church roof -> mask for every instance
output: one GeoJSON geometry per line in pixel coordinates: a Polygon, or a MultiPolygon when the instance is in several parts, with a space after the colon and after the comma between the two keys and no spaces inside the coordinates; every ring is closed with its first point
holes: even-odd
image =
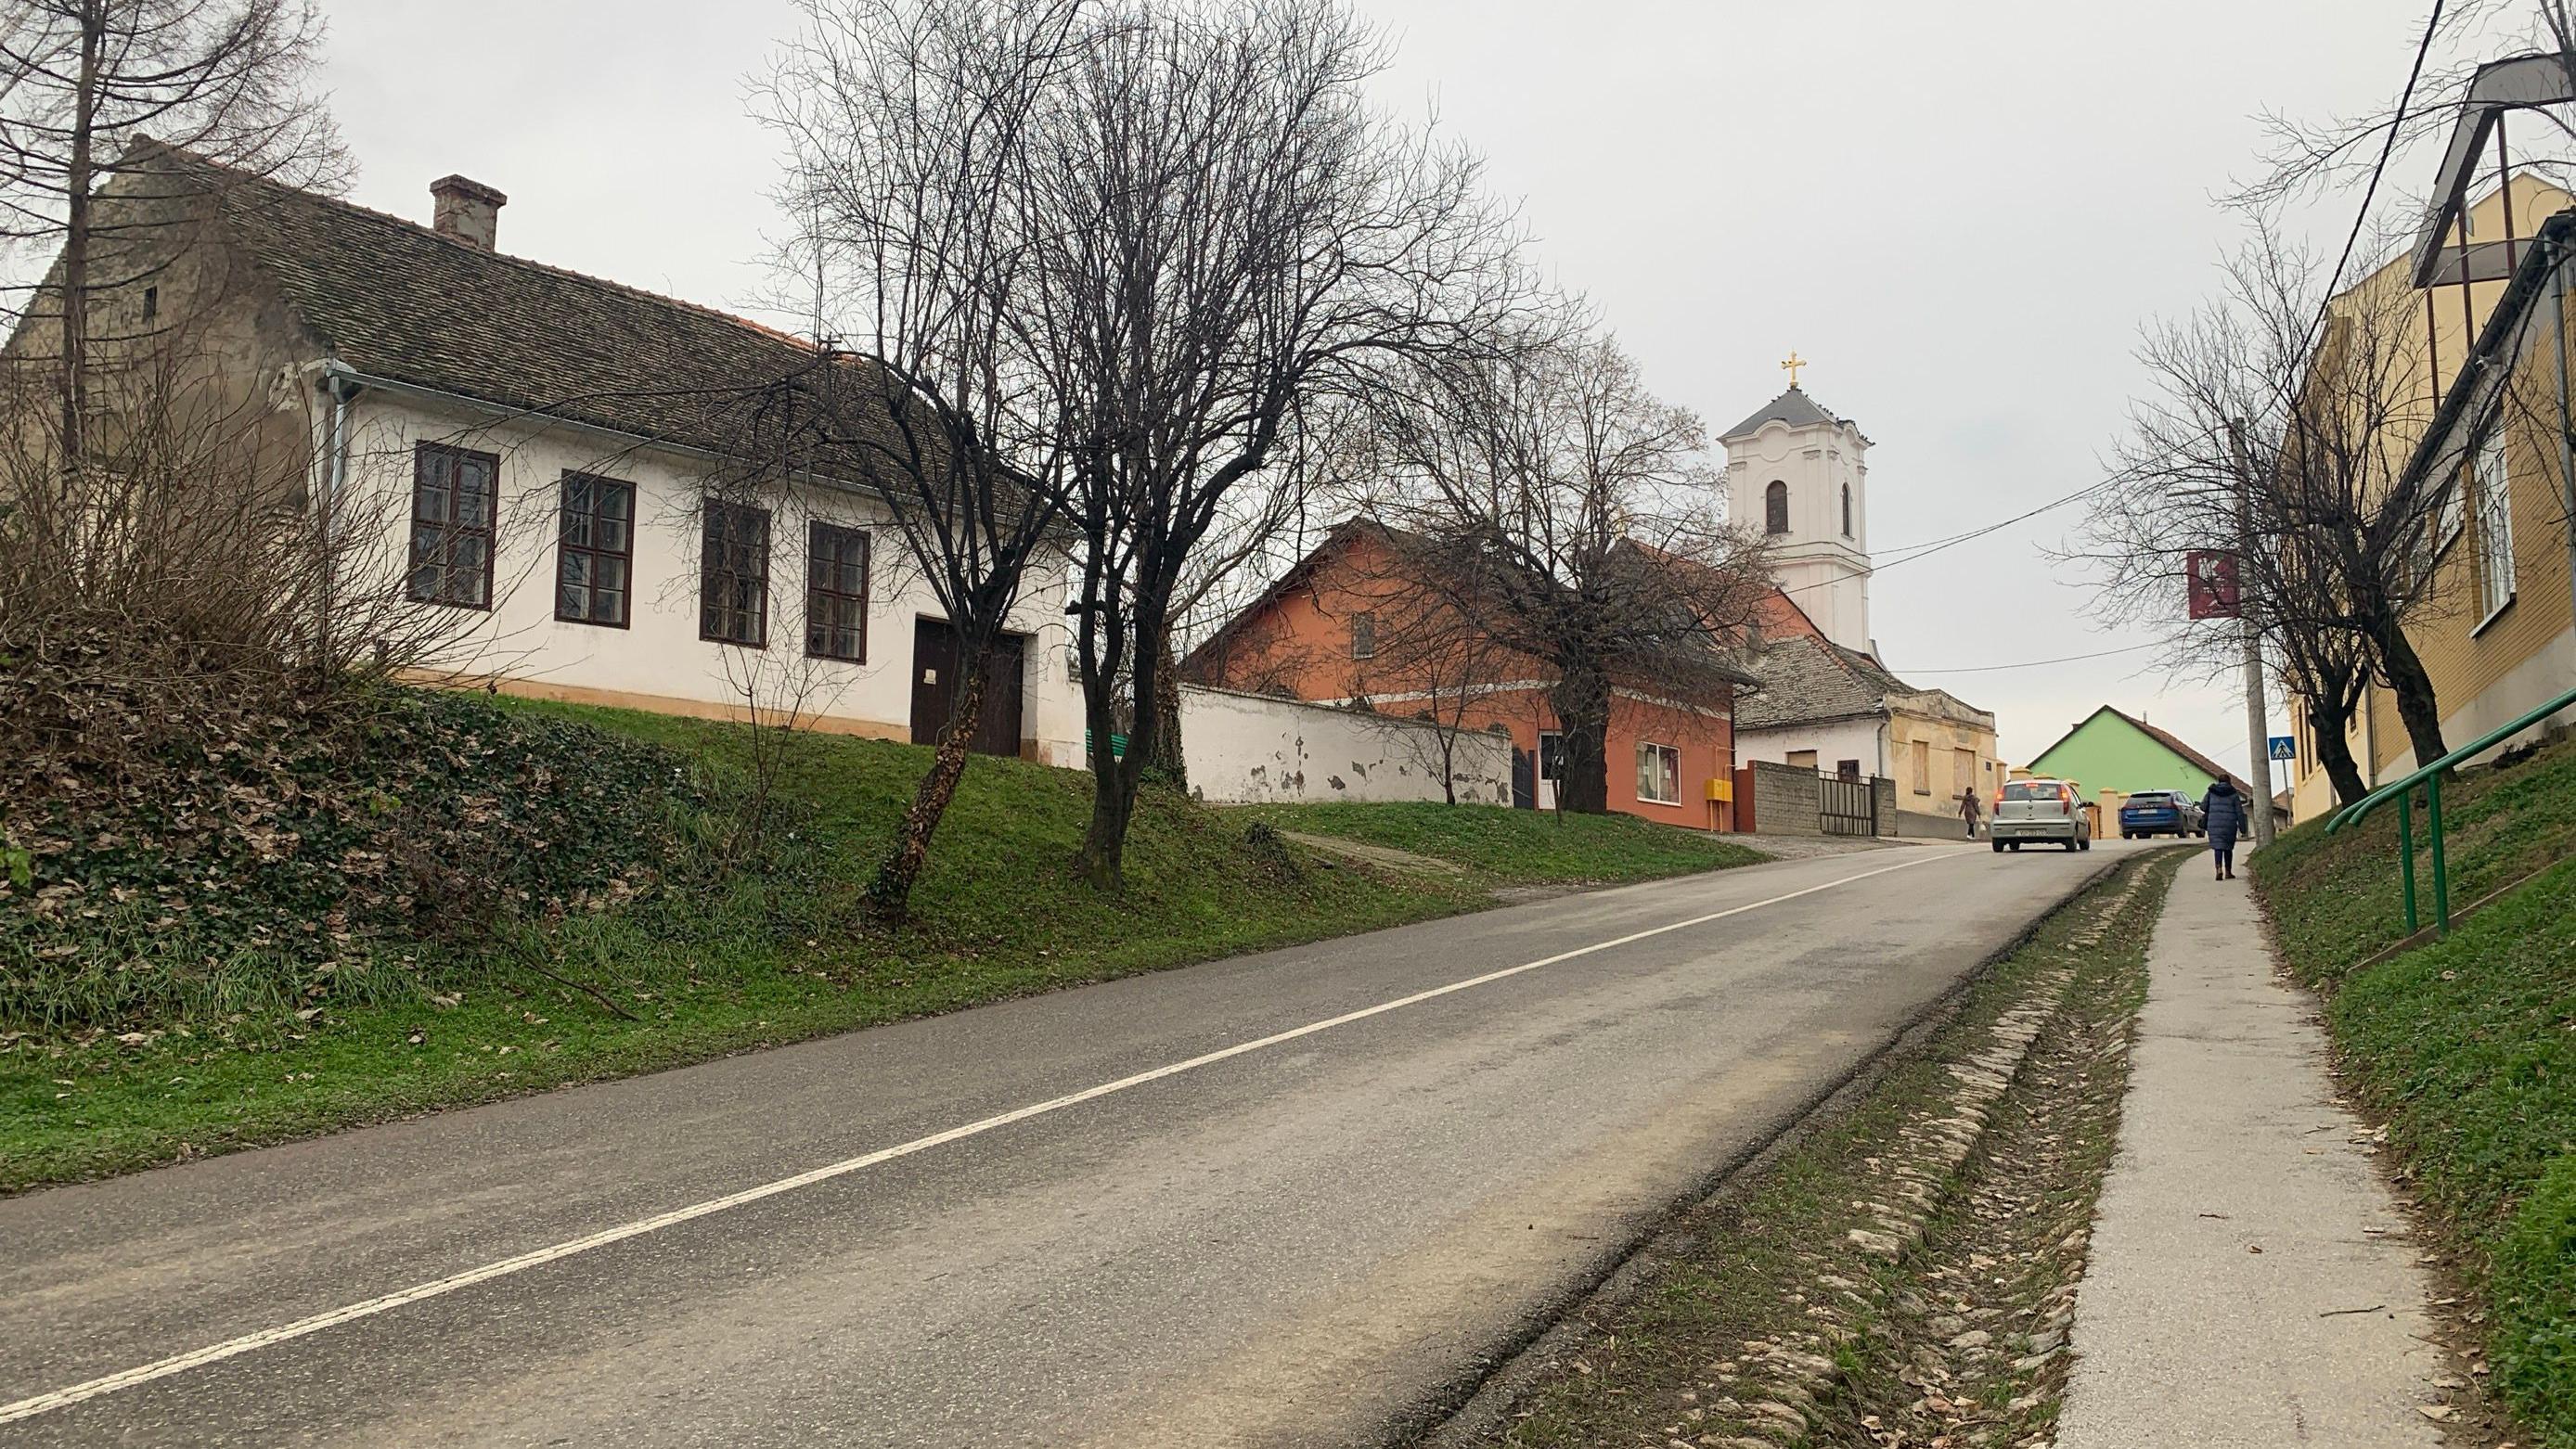
{"type": "Polygon", "coordinates": [[[1794,385],[1720,437],[1731,438],[1752,433],[1768,422],[1777,421],[1794,428],[1818,424],[1843,424],[1848,422],[1816,404],[1800,387],[1794,385]]]}

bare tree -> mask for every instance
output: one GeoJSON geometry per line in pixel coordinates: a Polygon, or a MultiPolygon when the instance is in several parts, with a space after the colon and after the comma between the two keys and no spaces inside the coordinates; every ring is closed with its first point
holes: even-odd
{"type": "Polygon", "coordinates": [[[95,296],[140,284],[177,254],[165,233],[203,218],[203,208],[127,204],[103,214],[95,204],[100,192],[114,189],[129,203],[171,196],[156,140],[242,173],[307,185],[334,177],[344,163],[332,123],[309,87],[325,28],[314,0],[13,0],[0,9],[0,238],[52,263],[40,281],[13,290],[18,356],[49,363],[56,380],[59,444],[70,469],[84,465],[90,452],[95,296]]]}
{"type": "Polygon", "coordinates": [[[93,469],[75,529],[57,489],[61,455],[49,375],[0,371],[0,407],[20,425],[0,429],[0,674],[12,659],[65,687],[60,738],[13,742],[26,764],[54,757],[113,771],[117,762],[188,734],[201,714],[305,716],[364,707],[365,684],[450,662],[481,611],[425,608],[405,598],[422,560],[410,549],[408,499],[375,492],[319,504],[315,419],[263,392],[247,398],[208,369],[189,335],[173,331],[151,349],[128,348],[102,420],[117,466],[93,469]],[[142,712],[85,711],[90,689],[138,703],[142,712]]]}
{"type": "Polygon", "coordinates": [[[1466,345],[1523,296],[1517,222],[1483,197],[1474,156],[1386,119],[1364,92],[1386,61],[1386,44],[1340,0],[1262,0],[1230,6],[1181,0],[1132,0],[1104,9],[1034,157],[1044,186],[1038,285],[1022,298],[1027,335],[1068,407],[1076,460],[1070,521],[1078,540],[1077,639],[1095,780],[1094,811],[1075,869],[1099,887],[1117,887],[1136,788],[1156,756],[1171,646],[1207,541],[1237,494],[1292,454],[1302,408],[1325,395],[1366,389],[1389,359],[1466,345]],[[1133,720],[1123,759],[1111,739],[1121,715],[1133,720]]]}
{"type": "MultiPolygon", "coordinates": [[[[2535,56],[2553,63],[2568,79],[2568,93],[2576,96],[2576,8],[2567,0],[2430,0],[2423,24],[2410,32],[2419,51],[2385,101],[2352,111],[2313,117],[2270,111],[2259,117],[2265,138],[2254,172],[2225,199],[2251,212],[2269,213],[2288,201],[2321,191],[2361,187],[2375,193],[2393,184],[2384,169],[2390,157],[2409,153],[2448,131],[2481,71],[2501,60],[2535,56]]],[[[2571,177],[2569,143],[2576,135],[2569,106],[2560,103],[2525,110],[2533,123],[2516,148],[2518,162],[2566,183],[2571,177]]]]}
{"type": "Polygon", "coordinates": [[[2390,688],[2419,760],[2444,754],[2438,698],[2408,631],[2447,606],[2437,562],[2461,529],[2461,501],[2453,480],[2407,466],[2431,413],[2428,385],[2403,279],[2383,275],[2325,304],[2322,268],[2263,231],[2230,266],[2227,292],[2189,320],[2152,327],[2139,350],[2155,390],[2135,403],[2110,482],[2094,499],[2086,548],[2103,572],[2097,607],[2107,617],[2177,619],[2167,666],[2214,676],[2232,667],[2241,640],[2236,620],[2184,621],[2185,561],[2197,550],[2235,554],[2244,608],[2309,712],[2319,752],[2342,798],[2356,798],[2363,781],[2344,739],[2369,681],[2390,688]],[[2321,308],[2328,319],[2317,347],[2308,342],[2321,308]]]}
{"type": "Polygon", "coordinates": [[[1031,357],[1016,311],[1044,303],[1030,276],[1046,212],[1038,203],[1034,128],[1048,116],[1087,37],[1081,0],[806,0],[804,32],[784,48],[762,93],[768,119],[790,142],[784,200],[795,214],[812,217],[818,324],[837,320],[870,356],[817,370],[830,399],[832,457],[883,495],[910,556],[955,633],[958,685],[899,836],[872,879],[871,900],[879,915],[899,919],[964,770],[984,707],[988,673],[1032,566],[1063,551],[1059,531],[1068,457],[1063,400],[1031,357]]]}
{"type": "Polygon", "coordinates": [[[1398,619],[1449,617],[1542,681],[1563,742],[1561,808],[1583,813],[1607,810],[1607,739],[1619,695],[1641,693],[1685,704],[1719,703],[1742,674],[1735,655],[1771,581],[1760,541],[1719,518],[1704,426],[1693,413],[1656,400],[1612,338],[1578,335],[1550,340],[1497,362],[1439,369],[1405,400],[1381,410],[1378,432],[1391,492],[1384,502],[1400,576],[1415,592],[1398,619]]]}

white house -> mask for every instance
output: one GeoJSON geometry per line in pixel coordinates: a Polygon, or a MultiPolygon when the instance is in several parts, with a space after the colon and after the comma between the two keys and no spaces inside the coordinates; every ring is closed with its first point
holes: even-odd
{"type": "MultiPolygon", "coordinates": [[[[712,717],[788,711],[817,729],[921,740],[947,713],[949,632],[881,496],[793,450],[794,425],[770,414],[820,368],[867,366],[738,317],[506,254],[499,241],[500,192],[457,176],[433,184],[433,222],[424,225],[170,154],[170,175],[208,221],[189,235],[197,262],[156,269],[155,295],[102,299],[103,307],[166,313],[197,307],[202,329],[280,412],[297,414],[312,439],[312,498],[345,527],[373,528],[386,556],[373,571],[431,621],[454,622],[442,671],[507,692],[712,717]]],[[[996,661],[979,749],[1068,765],[1080,763],[1082,714],[1061,631],[1065,571],[1058,557],[1031,571],[1014,635],[996,661]]]]}

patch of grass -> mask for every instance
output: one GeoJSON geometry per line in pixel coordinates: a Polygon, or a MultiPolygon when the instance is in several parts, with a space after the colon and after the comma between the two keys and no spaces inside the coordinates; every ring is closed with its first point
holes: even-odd
{"type": "MultiPolygon", "coordinates": [[[[928,751],[881,741],[799,734],[784,740],[779,814],[757,871],[674,871],[675,885],[632,903],[578,911],[514,929],[500,951],[398,950],[383,961],[403,989],[337,992],[321,1007],[166,1019],[126,1035],[0,1039],[0,1193],[585,1081],[603,1079],[1058,987],[1439,916],[1491,904],[1493,884],[1632,879],[1740,863],[1750,853],[1674,846],[1620,861],[1621,843],[1647,837],[1600,821],[1575,827],[1593,846],[1568,853],[1480,845],[1480,831],[1462,823],[1448,848],[1472,870],[1454,879],[1371,869],[1248,838],[1253,820],[1154,790],[1141,799],[1127,854],[1128,891],[1103,897],[1065,873],[1089,816],[1087,775],[978,756],[941,828],[903,929],[875,928],[863,916],[866,882],[909,802],[928,751]],[[531,967],[597,991],[632,1020],[531,967]]],[[[658,747],[719,787],[743,774],[740,731],[672,717],[514,701],[510,714],[658,747]]],[[[1505,816],[1491,807],[1456,807],[1458,816],[1505,816]]],[[[712,850],[703,820],[689,846],[712,850]]]]}
{"type": "Polygon", "coordinates": [[[2461,925],[2450,938],[2347,978],[2327,1015],[2347,1070],[2389,1126],[2427,1203],[2467,1239],[2493,1310],[2490,1350],[2497,1389],[2551,1446],[2576,1446],[2576,861],[2558,867],[2461,925]]]}
{"type": "MultiPolygon", "coordinates": [[[[2398,811],[2386,805],[2362,825],[2328,837],[2322,821],[2306,822],[2248,860],[2250,870],[2274,917],[2282,950],[2296,974],[2311,985],[2327,987],[2356,965],[2405,936],[2398,848],[2398,811]]],[[[2569,741],[2508,768],[2471,770],[2445,786],[2446,861],[2453,905],[2462,906],[2576,852],[2576,741],[2569,741]]],[[[2419,798],[2414,829],[2420,920],[2430,925],[2433,913],[2429,834],[2419,798]]]]}
{"type": "Polygon", "coordinates": [[[1624,814],[1590,816],[1425,803],[1268,805],[1235,807],[1226,813],[1265,820],[1280,828],[1337,837],[1441,859],[1494,875],[1521,879],[1618,883],[1755,863],[1768,857],[1705,833],[1672,827],[1624,814]]]}
{"type": "Polygon", "coordinates": [[[2252,861],[2288,958],[2305,979],[2332,992],[2327,1018],[2344,1074],[2379,1115],[2425,1200],[2461,1249],[2471,1283],[2489,1302],[2489,1350],[2498,1394],[2554,1449],[2576,1449],[2576,860],[2564,860],[2576,847],[2576,748],[2560,747],[2513,769],[2462,778],[2453,860],[2456,902],[2473,899],[2557,858],[2561,862],[2459,925],[2451,936],[2359,972],[2352,968],[2401,936],[2393,828],[2335,837],[2302,834],[2290,851],[2258,853],[2252,861]]]}

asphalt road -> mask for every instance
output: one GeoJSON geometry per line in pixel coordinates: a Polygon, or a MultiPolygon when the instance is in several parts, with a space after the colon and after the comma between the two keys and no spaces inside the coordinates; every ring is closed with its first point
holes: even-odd
{"type": "Polygon", "coordinates": [[[1566,898],[1100,985],[690,1068],[0,1201],[0,1444],[389,1444],[1343,1445],[1373,1443],[1439,1404],[1622,1255],[1677,1202],[1793,1119],[2097,866],[2116,842],[2085,856],[1920,846],[1794,861],[1566,898]]]}

